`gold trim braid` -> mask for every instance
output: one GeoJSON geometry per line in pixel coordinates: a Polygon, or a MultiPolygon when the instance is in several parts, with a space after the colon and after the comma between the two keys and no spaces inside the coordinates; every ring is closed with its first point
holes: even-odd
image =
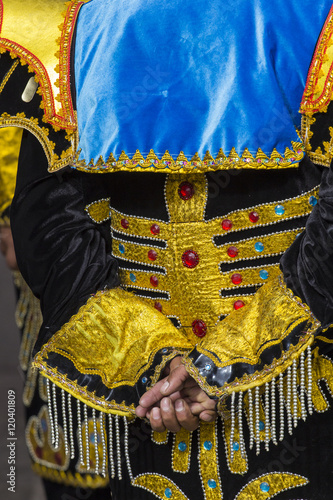
{"type": "Polygon", "coordinates": [[[238,154],[233,147],[228,155],[221,148],[215,158],[208,150],[202,159],[197,152],[192,158],[188,157],[181,151],[176,159],[167,150],[160,159],[152,149],[145,158],[138,149],[131,158],[123,151],[117,160],[112,153],[106,160],[100,157],[95,164],[92,159],[87,165],[85,160],[79,160],[80,151],[78,151],[73,165],[76,169],[84,171],[102,173],[122,171],[137,172],[156,172],[186,174],[191,173],[201,173],[220,170],[237,169],[254,169],[258,170],[292,168],[297,168],[300,162],[304,157],[304,148],[302,143],[292,141],[290,145],[291,149],[287,146],[281,155],[275,148],[270,155],[266,154],[259,148],[257,152],[252,154],[247,147],[242,154],[238,154]]]}

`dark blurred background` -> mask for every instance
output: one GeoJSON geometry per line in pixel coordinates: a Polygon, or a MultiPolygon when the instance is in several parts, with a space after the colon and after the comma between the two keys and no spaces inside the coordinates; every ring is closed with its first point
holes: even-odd
{"type": "Polygon", "coordinates": [[[4,259],[0,253],[0,333],[1,337],[0,350],[0,472],[0,500],[10,499],[21,500],[45,500],[39,477],[32,472],[27,448],[25,444],[24,425],[24,407],[22,401],[23,377],[18,361],[19,343],[19,333],[14,321],[15,299],[15,293],[11,273],[7,268],[4,259]],[[16,488],[15,493],[8,491],[7,476],[9,472],[8,457],[9,456],[7,424],[8,415],[7,410],[7,394],[10,389],[14,390],[16,394],[16,488]]]}

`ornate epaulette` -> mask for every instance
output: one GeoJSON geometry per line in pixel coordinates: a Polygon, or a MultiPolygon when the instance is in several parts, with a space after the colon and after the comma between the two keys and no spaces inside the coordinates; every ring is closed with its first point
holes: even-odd
{"type": "Polygon", "coordinates": [[[306,152],[313,162],[325,166],[329,167],[331,163],[333,156],[332,148],[333,144],[333,108],[332,104],[333,96],[333,6],[329,14],[317,43],[312,62],[309,70],[308,77],[303,97],[301,104],[300,111],[303,115],[302,126],[302,135],[304,143],[306,147],[306,152]]]}
{"type": "Polygon", "coordinates": [[[20,0],[3,0],[0,4],[0,127],[15,126],[27,129],[35,135],[40,142],[46,154],[51,170],[66,166],[76,150],[77,122],[71,96],[70,79],[70,54],[75,24],[80,8],[88,0],[74,0],[67,2],[60,0],[38,4],[32,0],[26,1],[23,9],[20,0]]]}

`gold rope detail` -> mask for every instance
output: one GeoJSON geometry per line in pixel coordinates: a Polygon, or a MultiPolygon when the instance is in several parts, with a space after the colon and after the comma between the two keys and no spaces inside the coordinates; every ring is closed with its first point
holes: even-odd
{"type": "Polygon", "coordinates": [[[10,77],[12,75],[19,64],[19,60],[15,61],[14,62],[9,70],[4,77],[0,85],[0,93],[2,92],[10,77]]]}

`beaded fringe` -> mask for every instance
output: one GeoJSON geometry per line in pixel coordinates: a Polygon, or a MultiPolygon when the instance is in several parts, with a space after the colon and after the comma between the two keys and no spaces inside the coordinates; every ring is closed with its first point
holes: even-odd
{"type": "MultiPolygon", "coordinates": [[[[312,391],[312,360],[311,347],[307,347],[307,356],[302,352],[298,361],[294,360],[292,365],[278,379],[274,378],[262,388],[249,389],[246,393],[240,392],[231,394],[231,404],[230,408],[231,428],[229,448],[230,452],[230,464],[234,461],[238,448],[242,458],[247,460],[243,425],[247,422],[249,433],[249,449],[255,448],[257,456],[263,448],[268,452],[271,443],[276,445],[283,440],[286,432],[291,435],[300,418],[305,421],[308,414],[313,414],[312,391]],[[239,443],[234,443],[236,424],[238,428],[239,443]]],[[[132,477],[128,446],[128,423],[126,417],[101,413],[76,399],[76,410],[77,440],[75,440],[73,410],[75,406],[72,396],[56,386],[47,379],[48,414],[50,427],[51,443],[56,450],[63,440],[65,453],[73,459],[78,451],[80,465],[90,472],[106,477],[108,463],[110,476],[121,480],[123,476],[123,456],[131,479],[132,477]],[[120,424],[123,420],[124,438],[120,437],[120,424]],[[59,424],[59,416],[61,420],[61,432],[59,424]]]]}
{"type": "Polygon", "coordinates": [[[92,473],[106,477],[108,462],[111,478],[117,477],[121,480],[123,476],[122,456],[126,457],[126,463],[130,477],[132,477],[129,458],[128,445],[128,425],[127,418],[109,414],[106,416],[104,412],[99,412],[76,399],[46,379],[50,433],[51,444],[55,450],[63,446],[66,454],[73,460],[78,453],[80,466],[86,469],[86,473],[92,473]],[[120,420],[123,420],[124,438],[120,435],[120,420]],[[75,441],[74,426],[74,421],[77,429],[75,441]]]}
{"type": "Polygon", "coordinates": [[[294,360],[292,365],[287,369],[285,374],[280,374],[278,379],[274,378],[262,388],[257,387],[253,390],[249,390],[245,393],[231,393],[231,401],[230,414],[231,422],[230,447],[230,463],[234,460],[235,454],[234,450],[240,448],[241,458],[246,458],[246,448],[243,433],[243,412],[247,420],[249,431],[249,449],[253,449],[254,445],[258,456],[264,443],[263,448],[268,452],[271,443],[277,445],[279,441],[283,441],[286,431],[291,435],[301,418],[304,422],[309,414],[313,414],[312,391],[312,360],[311,347],[308,347],[306,357],[303,351],[298,361],[294,360]],[[239,443],[234,442],[236,415],[239,433],[239,443]]]}

